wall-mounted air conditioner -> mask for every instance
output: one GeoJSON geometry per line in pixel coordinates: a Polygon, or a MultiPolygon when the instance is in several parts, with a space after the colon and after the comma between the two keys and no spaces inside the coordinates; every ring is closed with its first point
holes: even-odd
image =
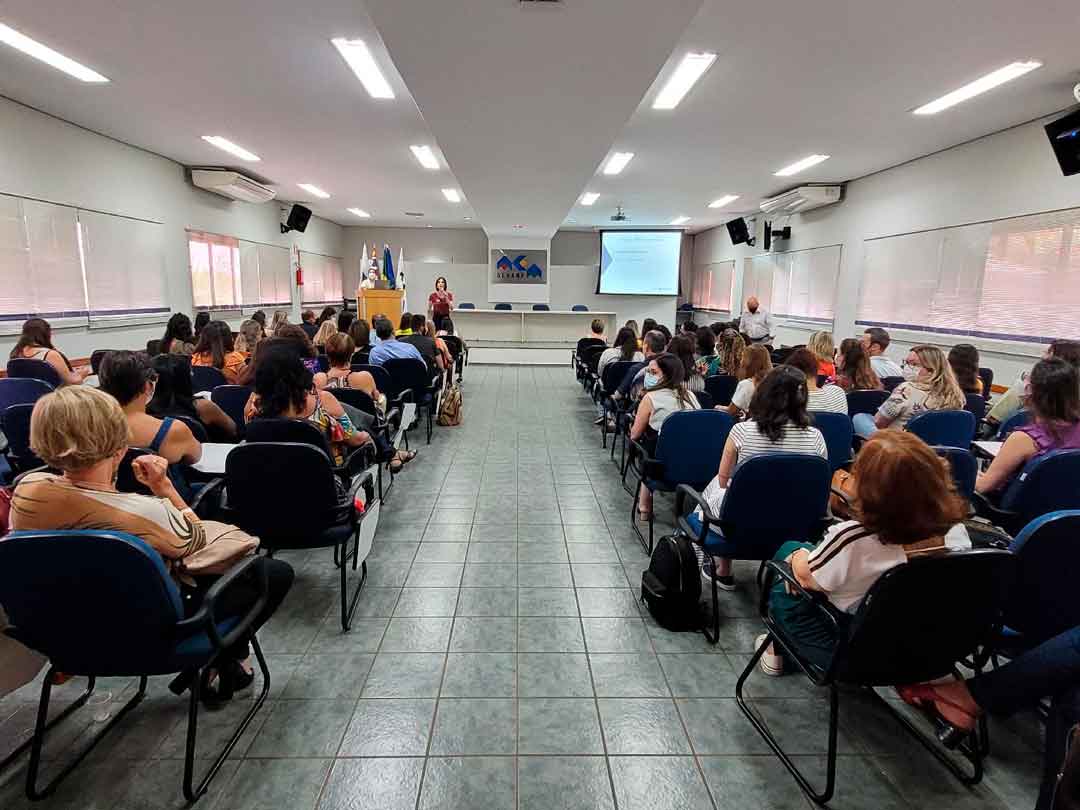
{"type": "Polygon", "coordinates": [[[842,195],[842,185],[807,185],[795,188],[761,202],[760,209],[767,214],[781,216],[796,213],[801,213],[821,207],[839,202],[842,195]]]}
{"type": "Polygon", "coordinates": [[[231,199],[252,203],[264,203],[274,199],[276,192],[274,188],[262,184],[238,172],[218,169],[192,169],[191,174],[192,182],[195,186],[231,199]]]}

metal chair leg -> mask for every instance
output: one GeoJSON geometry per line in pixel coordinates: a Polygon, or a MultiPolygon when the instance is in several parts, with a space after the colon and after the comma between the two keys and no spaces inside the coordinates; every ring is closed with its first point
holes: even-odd
{"type": "MultiPolygon", "coordinates": [[[[341,619],[343,633],[348,631],[354,614],[356,610],[361,592],[367,578],[367,567],[365,559],[361,566],[361,577],[351,597],[348,596],[347,577],[347,563],[350,557],[353,559],[353,567],[355,571],[358,554],[359,533],[354,531],[355,543],[353,553],[348,553],[348,539],[341,544],[340,551],[341,562],[340,569],[340,581],[341,619]]],[[[335,556],[338,552],[338,546],[335,544],[335,556]]]]}
{"type": "MultiPolygon", "coordinates": [[[[93,693],[95,686],[96,680],[92,675],[88,680],[87,690],[60,713],[46,724],[44,730],[48,732],[78,709],[82,707],[93,693]]],[[[33,734],[8,754],[0,763],[0,772],[11,764],[30,748],[33,742],[33,734]]]]}

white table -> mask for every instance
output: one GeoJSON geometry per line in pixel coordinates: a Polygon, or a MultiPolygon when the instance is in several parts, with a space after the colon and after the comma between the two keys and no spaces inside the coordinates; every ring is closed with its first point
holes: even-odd
{"type": "Polygon", "coordinates": [[[563,342],[568,344],[576,344],[577,340],[586,334],[589,324],[597,318],[605,320],[608,333],[613,333],[617,313],[605,311],[575,311],[564,310],[534,311],[530,309],[500,310],[488,309],[455,309],[451,315],[456,329],[470,341],[494,341],[519,345],[531,343],[563,342]]]}
{"type": "Polygon", "coordinates": [[[991,459],[996,457],[1003,443],[998,441],[976,441],[972,443],[976,449],[977,453],[991,459]]]}
{"type": "Polygon", "coordinates": [[[220,475],[225,473],[226,460],[230,452],[239,445],[226,443],[202,443],[203,452],[201,459],[190,467],[205,474],[220,475]]]}

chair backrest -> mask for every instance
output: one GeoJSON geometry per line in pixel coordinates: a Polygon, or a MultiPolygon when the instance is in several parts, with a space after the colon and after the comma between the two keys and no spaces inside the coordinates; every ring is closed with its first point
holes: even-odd
{"type": "Polygon", "coordinates": [[[844,413],[815,411],[810,413],[814,426],[818,428],[822,434],[825,441],[828,453],[830,467],[834,472],[852,460],[853,427],[850,417],[844,413]]]}
{"type": "Polygon", "coordinates": [[[615,391],[631,367],[640,361],[628,361],[620,360],[612,362],[605,366],[601,379],[601,383],[604,393],[609,395],[615,391]]]}
{"type": "Polygon", "coordinates": [[[358,350],[354,353],[350,361],[352,365],[361,364],[365,365],[368,364],[370,355],[370,348],[358,350]]]}
{"type": "Polygon", "coordinates": [[[207,443],[209,439],[206,427],[200,420],[192,417],[178,414],[173,417],[187,426],[197,441],[201,443],[207,443]]]}
{"type": "Polygon", "coordinates": [[[192,366],[192,384],[194,392],[210,391],[219,386],[227,385],[228,381],[220,370],[211,366],[192,366]]]}
{"type": "Polygon", "coordinates": [[[8,378],[29,378],[41,380],[56,388],[62,385],[61,377],[54,367],[44,360],[21,358],[16,358],[8,361],[6,368],[8,378]]]}
{"type": "Polygon", "coordinates": [[[155,357],[161,353],[160,348],[162,341],[161,339],[152,339],[147,341],[146,346],[146,353],[151,357],[155,357]]]}
{"type": "Polygon", "coordinates": [[[701,409],[704,410],[713,410],[716,404],[711,395],[706,391],[694,391],[694,395],[697,399],[701,409]]]}
{"type": "Polygon", "coordinates": [[[968,448],[973,440],[976,426],[975,416],[967,410],[934,410],[922,413],[912,418],[905,426],[905,430],[917,436],[929,445],[968,448]]]}
{"type": "Polygon", "coordinates": [[[943,446],[934,446],[932,449],[949,464],[953,480],[960,495],[969,502],[973,496],[978,470],[978,462],[974,455],[966,448],[943,446]]]}
{"type": "Polygon", "coordinates": [[[723,374],[724,375],[712,375],[705,377],[705,391],[710,394],[717,405],[725,406],[730,405],[735,390],[738,384],[736,376],[723,374]]]}
{"type": "Polygon", "coordinates": [[[247,442],[308,444],[322,451],[329,459],[333,458],[327,437],[315,424],[305,419],[289,418],[257,418],[248,423],[245,433],[247,442]]]}
{"type": "Polygon", "coordinates": [[[589,311],[588,306],[581,304],[577,304],[572,306],[571,311],[576,312],[585,312],[589,311]]]}
{"type": "Polygon", "coordinates": [[[325,390],[334,396],[339,402],[347,404],[373,416],[377,416],[377,411],[375,403],[367,393],[359,389],[345,388],[329,388],[325,390]]]}
{"type": "Polygon", "coordinates": [[[377,389],[384,394],[388,394],[392,384],[390,376],[386,369],[381,366],[366,364],[351,363],[350,371],[366,371],[372,375],[377,389]]]}
{"type": "Polygon", "coordinates": [[[820,456],[791,453],[756,455],[737,468],[726,493],[719,516],[725,540],[737,545],[746,551],[738,556],[742,559],[770,559],[784,542],[795,540],[808,541],[820,527],[827,513],[832,471],[828,461],[820,456]],[[782,503],[777,503],[777,494],[782,492],[782,503]]]}
{"type": "Polygon", "coordinates": [[[958,552],[912,560],[889,570],[874,583],[854,617],[849,632],[848,653],[837,675],[844,682],[881,686],[923,682],[951,673],[955,663],[971,654],[981,644],[987,641],[1003,609],[1016,569],[1016,557],[1006,550],[989,549],[958,552]]]}
{"type": "Polygon", "coordinates": [[[494,306],[494,310],[505,311],[512,310],[512,305],[508,303],[496,303],[494,306]]]}
{"type": "Polygon", "coordinates": [[[1075,590],[1080,572],[1080,545],[1076,542],[1080,534],[1080,510],[1062,510],[1043,515],[1030,522],[1017,535],[1010,547],[1019,562],[1017,576],[1006,606],[1004,621],[1009,628],[1023,633],[1026,642],[1037,644],[1080,625],[1080,600],[1076,599],[1075,590]]]}
{"type": "Polygon", "coordinates": [[[550,311],[550,306],[547,304],[538,303],[540,304],[533,304],[532,309],[534,311],[550,311]]]}
{"type": "Polygon", "coordinates": [[[117,350],[111,349],[99,349],[93,351],[90,358],[90,363],[92,374],[98,375],[100,371],[100,366],[104,358],[108,355],[117,350]]]}
{"type": "Polygon", "coordinates": [[[316,360],[319,371],[323,373],[327,373],[330,366],[328,357],[323,351],[317,356],[316,360]]]}
{"type": "Polygon", "coordinates": [[[904,378],[900,376],[890,376],[881,378],[881,381],[884,387],[885,391],[891,393],[898,385],[904,381],[904,378]]]}
{"type": "MultiPolygon", "coordinates": [[[[333,514],[339,503],[330,455],[309,443],[249,441],[239,445],[229,453],[226,462],[227,502],[231,522],[259,537],[263,545],[274,548],[301,547],[318,547],[324,544],[315,540],[321,531],[335,522],[333,514]]],[[[260,423],[287,420],[257,420],[252,426],[260,423]]]]}
{"type": "Polygon", "coordinates": [[[119,465],[115,484],[117,491],[136,493],[149,496],[153,494],[150,489],[136,479],[132,467],[132,462],[141,456],[148,455],[152,452],[145,448],[129,447],[119,465]]]}
{"type": "Polygon", "coordinates": [[[393,398],[408,390],[412,390],[417,403],[421,402],[432,382],[426,365],[423,361],[412,358],[393,358],[385,361],[383,367],[389,376],[390,382],[387,396],[393,398]]]}
{"type": "Polygon", "coordinates": [[[463,310],[471,310],[475,309],[475,304],[468,302],[463,302],[458,305],[456,309],[463,310]]]}
{"type": "Polygon", "coordinates": [[[0,415],[9,405],[22,404],[33,404],[37,399],[54,390],[53,386],[39,379],[27,378],[0,378],[0,415]]]}
{"type": "Polygon", "coordinates": [[[0,540],[0,598],[12,626],[8,633],[49,658],[53,666],[65,672],[106,676],[150,673],[166,659],[176,643],[173,627],[184,616],[179,591],[170,579],[160,556],[141,539],[124,533],[101,531],[16,531],[0,540]]]}
{"type": "Polygon", "coordinates": [[[985,416],[987,408],[987,400],[980,394],[969,393],[965,395],[965,403],[964,410],[968,411],[975,417],[976,421],[981,421],[985,416]]]}
{"type": "Polygon", "coordinates": [[[1062,510],[1080,509],[1080,487],[1077,483],[1080,479],[1080,450],[1058,450],[1049,452],[1028,462],[1006,489],[1000,503],[1002,509],[1018,513],[1017,521],[1021,527],[1039,516],[1062,510]]]}
{"type": "Polygon", "coordinates": [[[8,406],[0,415],[0,426],[8,442],[8,459],[18,471],[24,471],[44,464],[33,452],[30,447],[30,426],[33,403],[22,403],[8,406]]]}
{"type": "Polygon", "coordinates": [[[238,430],[242,431],[244,427],[244,409],[253,391],[251,387],[236,385],[225,385],[215,387],[211,392],[211,400],[216,404],[233,420],[238,430]]]}
{"type": "Polygon", "coordinates": [[[888,399],[889,392],[881,390],[855,390],[847,393],[848,412],[849,416],[864,413],[875,414],[884,402],[888,399]]]}
{"type": "Polygon", "coordinates": [[[1001,424],[996,439],[1003,442],[1014,430],[1030,423],[1032,419],[1032,413],[1025,409],[1020,409],[1009,417],[1001,424]]]}
{"type": "Polygon", "coordinates": [[[600,356],[607,347],[602,344],[587,347],[583,350],[580,356],[587,369],[592,373],[596,373],[598,366],[600,356]]]}
{"type": "Polygon", "coordinates": [[[994,377],[994,373],[992,369],[983,367],[978,368],[978,374],[983,384],[983,397],[988,401],[992,394],[992,388],[994,377]]]}
{"type": "Polygon", "coordinates": [[[457,358],[461,356],[463,352],[463,343],[459,337],[452,335],[444,335],[440,337],[446,345],[448,350],[453,358],[457,358]]]}
{"type": "Polygon", "coordinates": [[[716,474],[728,435],[734,424],[734,418],[725,412],[710,410],[696,410],[672,413],[664,422],[657,441],[655,457],[662,463],[664,471],[663,480],[672,485],[687,484],[696,489],[703,489],[716,474]]]}

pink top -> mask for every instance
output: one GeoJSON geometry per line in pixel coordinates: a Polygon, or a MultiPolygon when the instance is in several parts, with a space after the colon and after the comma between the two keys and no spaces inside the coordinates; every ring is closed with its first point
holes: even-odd
{"type": "Polygon", "coordinates": [[[1038,450],[1033,459],[1055,450],[1074,449],[1080,449],[1080,422],[1073,424],[1057,424],[1057,435],[1051,430],[1051,426],[1041,423],[1033,423],[1017,428],[1017,432],[1025,433],[1033,440],[1038,450]]]}

